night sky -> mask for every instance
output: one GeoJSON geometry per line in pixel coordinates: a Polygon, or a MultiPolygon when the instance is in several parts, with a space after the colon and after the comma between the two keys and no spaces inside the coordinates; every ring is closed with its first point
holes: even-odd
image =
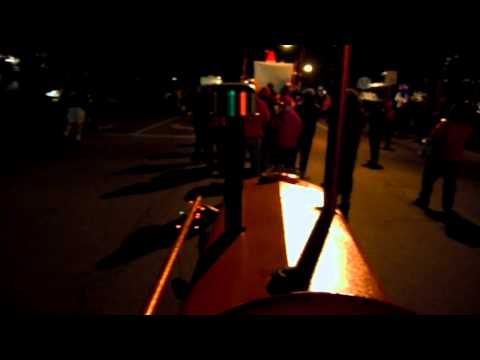
{"type": "MultiPolygon", "coordinates": [[[[240,41],[228,42],[213,35],[207,36],[188,36],[180,34],[170,37],[141,36],[134,34],[130,37],[123,37],[117,34],[89,37],[87,41],[60,42],[45,44],[22,44],[18,46],[11,46],[10,50],[22,54],[40,52],[47,53],[51,62],[60,73],[88,72],[98,81],[115,86],[137,80],[151,87],[161,87],[173,77],[177,77],[186,85],[196,85],[201,75],[222,75],[226,81],[237,81],[242,71],[243,54],[246,48],[249,59],[249,73],[253,74],[253,60],[262,60],[266,49],[272,48],[278,50],[276,38],[253,45],[245,45],[240,41]]],[[[387,38],[367,41],[353,40],[352,77],[368,76],[375,80],[381,80],[380,74],[385,70],[395,69],[400,70],[401,80],[409,82],[438,77],[445,57],[460,54],[468,70],[466,76],[477,77],[478,73],[476,48],[455,43],[444,43],[437,41],[394,41],[387,38]]],[[[307,37],[304,42],[308,61],[312,61],[318,70],[316,74],[316,82],[325,82],[325,76],[335,77],[341,62],[342,39],[314,41],[307,37]]],[[[294,57],[278,53],[279,57],[290,62],[294,57]]],[[[297,37],[295,42],[284,41],[287,43],[300,44],[297,37]]]]}

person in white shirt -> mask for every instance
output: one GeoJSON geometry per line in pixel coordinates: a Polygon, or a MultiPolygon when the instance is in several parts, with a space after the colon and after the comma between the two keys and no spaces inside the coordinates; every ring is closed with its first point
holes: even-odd
{"type": "Polygon", "coordinates": [[[396,109],[396,120],[398,128],[399,135],[403,137],[407,137],[409,129],[409,121],[410,121],[408,113],[408,105],[410,100],[409,93],[409,89],[407,85],[400,85],[399,90],[395,97],[396,109]]]}
{"type": "Polygon", "coordinates": [[[74,92],[70,94],[68,101],[67,116],[67,126],[64,133],[64,137],[69,137],[74,127],[76,128],[76,140],[80,142],[82,138],[82,133],[83,129],[86,119],[86,112],[80,98],[78,94],[74,92]]]}

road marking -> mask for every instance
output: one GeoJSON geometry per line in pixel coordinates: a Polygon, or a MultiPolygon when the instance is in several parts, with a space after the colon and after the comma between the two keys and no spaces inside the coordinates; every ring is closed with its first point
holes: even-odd
{"type": "Polygon", "coordinates": [[[182,117],[178,116],[176,117],[170,118],[166,120],[159,122],[140,130],[133,133],[131,135],[137,136],[154,129],[162,126],[167,125],[181,118],[182,117]]]}
{"type": "Polygon", "coordinates": [[[179,130],[185,130],[192,131],[194,130],[193,126],[188,126],[176,124],[174,124],[170,126],[172,129],[179,130]]]}
{"type": "Polygon", "coordinates": [[[159,134],[142,134],[140,135],[133,135],[133,137],[140,138],[150,138],[169,139],[192,139],[196,137],[193,134],[189,135],[179,135],[159,134]]]}
{"type": "Polygon", "coordinates": [[[120,137],[141,138],[162,139],[176,139],[183,140],[181,139],[189,140],[193,139],[196,137],[192,134],[193,135],[180,135],[158,134],[142,134],[138,135],[134,134],[117,134],[113,133],[107,134],[109,133],[105,134],[101,134],[104,136],[111,137],[120,137]]]}

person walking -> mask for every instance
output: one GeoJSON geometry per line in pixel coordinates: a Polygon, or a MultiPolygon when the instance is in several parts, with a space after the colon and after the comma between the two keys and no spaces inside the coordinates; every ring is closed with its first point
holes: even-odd
{"type": "Polygon", "coordinates": [[[465,144],[468,139],[473,133],[472,121],[476,115],[475,108],[473,104],[469,102],[463,102],[453,106],[448,115],[447,119],[442,119],[433,130],[428,141],[420,194],[413,204],[425,210],[429,208],[430,200],[434,184],[439,177],[443,177],[443,189],[442,206],[444,211],[447,216],[452,214],[457,186],[457,178],[460,165],[464,152],[465,144]]]}

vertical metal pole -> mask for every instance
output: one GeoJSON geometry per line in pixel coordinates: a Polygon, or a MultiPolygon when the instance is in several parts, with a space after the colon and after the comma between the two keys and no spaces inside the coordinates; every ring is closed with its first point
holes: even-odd
{"type": "Polygon", "coordinates": [[[225,230],[229,233],[235,233],[243,231],[243,208],[242,204],[243,188],[243,176],[245,152],[245,143],[243,125],[243,119],[238,116],[234,117],[227,117],[225,144],[224,151],[225,149],[225,230]]]}
{"type": "Polygon", "coordinates": [[[345,120],[346,110],[347,90],[349,82],[350,74],[351,51],[352,49],[351,45],[346,45],[344,48],[343,66],[338,121],[335,137],[334,150],[333,158],[330,164],[330,167],[326,169],[326,183],[330,184],[326,190],[325,197],[325,205],[299,260],[296,269],[305,283],[302,285],[308,285],[315,268],[333,219],[337,205],[338,190],[338,186],[340,171],[343,131],[345,120]]]}

